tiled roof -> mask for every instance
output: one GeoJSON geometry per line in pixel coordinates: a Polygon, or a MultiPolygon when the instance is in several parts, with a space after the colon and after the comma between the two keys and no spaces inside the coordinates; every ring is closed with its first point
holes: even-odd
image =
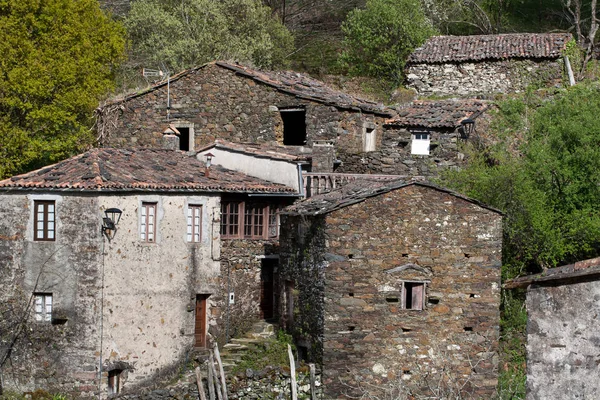
{"type": "Polygon", "coordinates": [[[469,198],[447,189],[432,184],[424,181],[411,180],[377,181],[364,179],[354,181],[343,186],[339,189],[327,193],[314,196],[296,203],[285,208],[282,212],[283,214],[302,215],[322,215],[364,201],[369,198],[411,185],[418,185],[435,189],[447,193],[498,213],[502,213],[501,212],[475,200],[469,198]]]}
{"type": "Polygon", "coordinates": [[[29,190],[34,189],[79,191],[172,191],[266,193],[279,193],[283,194],[294,193],[294,189],[252,177],[214,165],[210,167],[209,176],[205,176],[205,163],[186,153],[172,150],[150,149],[137,149],[133,150],[106,148],[95,149],[50,166],[31,172],[0,181],[0,191],[24,189],[29,190]]]}
{"type": "Polygon", "coordinates": [[[559,57],[566,44],[573,37],[568,33],[546,33],[542,34],[526,33],[517,33],[515,34],[481,35],[463,36],[436,36],[431,38],[422,46],[414,51],[409,58],[408,63],[436,63],[507,59],[511,58],[532,59],[554,59],[559,57]]]}
{"type": "Polygon", "coordinates": [[[396,110],[398,115],[395,118],[387,120],[385,124],[390,125],[406,127],[439,128],[449,128],[453,129],[459,126],[461,121],[468,118],[475,119],[489,107],[489,103],[479,100],[468,99],[464,100],[458,99],[453,99],[449,100],[418,100],[396,110]]]}
{"type": "Polygon", "coordinates": [[[588,279],[595,276],[597,280],[600,279],[600,257],[597,258],[579,261],[575,263],[554,268],[548,269],[542,273],[538,274],[525,276],[507,281],[504,286],[509,289],[518,288],[523,288],[535,283],[542,284],[545,282],[568,281],[574,282],[583,279],[588,279]]]}
{"type": "MultiPolygon", "coordinates": [[[[291,71],[260,71],[238,64],[217,61],[205,64],[201,66],[182,71],[170,77],[171,83],[210,65],[214,65],[229,70],[258,82],[272,87],[282,92],[304,99],[326,104],[345,109],[352,109],[387,116],[393,115],[393,111],[381,104],[368,100],[359,98],[331,88],[322,82],[303,74],[291,71]]],[[[109,102],[104,105],[117,104],[141,96],[167,85],[167,81],[162,81],[147,89],[109,102]]]]}
{"type": "Polygon", "coordinates": [[[312,149],[308,147],[294,146],[282,146],[274,144],[264,143],[265,144],[247,143],[235,143],[227,141],[218,138],[215,142],[198,150],[198,154],[213,148],[228,150],[235,152],[248,154],[259,157],[285,161],[296,162],[308,161],[311,157],[312,149]]]}

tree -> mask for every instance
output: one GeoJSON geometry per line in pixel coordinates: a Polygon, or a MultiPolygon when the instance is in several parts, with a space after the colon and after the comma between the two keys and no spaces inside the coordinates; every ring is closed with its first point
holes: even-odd
{"type": "Polygon", "coordinates": [[[96,0],[0,0],[0,126],[0,177],[5,177],[57,161],[80,151],[93,143],[94,137],[90,130],[92,123],[92,112],[101,97],[106,96],[113,85],[113,71],[123,57],[125,42],[122,27],[108,18],[100,9],[96,0]]]}
{"type": "Polygon", "coordinates": [[[369,0],[365,9],[356,9],[351,12],[341,27],[345,37],[343,42],[345,49],[341,56],[341,61],[351,73],[370,76],[387,80],[398,85],[403,79],[403,71],[407,58],[414,49],[424,43],[426,39],[435,33],[431,23],[425,15],[419,0],[369,0]]]}
{"type": "Polygon", "coordinates": [[[131,11],[125,20],[125,24],[132,46],[132,51],[130,56],[132,67],[159,68],[174,72],[217,59],[229,59],[253,64],[258,67],[271,68],[285,66],[288,56],[293,50],[293,38],[287,29],[271,15],[271,10],[258,0],[224,0],[220,1],[206,0],[141,0],[133,3],[131,11]]]}
{"type": "Polygon", "coordinates": [[[600,255],[600,121],[596,118],[600,110],[600,87],[577,85],[542,103],[526,103],[519,100],[511,100],[499,104],[500,112],[496,121],[496,136],[503,136],[502,127],[511,129],[511,135],[504,135],[506,143],[514,142],[516,126],[523,135],[522,143],[517,151],[502,143],[498,149],[478,149],[473,154],[473,162],[462,171],[450,173],[444,182],[463,192],[505,211],[503,262],[505,278],[511,278],[524,272],[538,272],[546,268],[600,255]]]}
{"type": "Polygon", "coordinates": [[[585,71],[588,63],[592,59],[595,46],[595,41],[596,35],[600,26],[600,18],[598,18],[597,4],[597,0],[562,0],[564,4],[566,18],[575,32],[575,37],[578,45],[584,50],[585,54],[580,67],[579,75],[580,80],[585,71]]]}

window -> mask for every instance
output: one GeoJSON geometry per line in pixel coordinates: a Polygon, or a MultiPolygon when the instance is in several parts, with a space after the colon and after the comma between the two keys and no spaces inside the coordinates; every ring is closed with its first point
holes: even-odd
{"type": "Polygon", "coordinates": [[[292,145],[301,146],[306,144],[307,138],[305,116],[306,118],[306,112],[304,108],[291,108],[287,109],[280,109],[280,113],[283,124],[283,145],[292,145]]]}
{"type": "Polygon", "coordinates": [[[140,227],[141,240],[145,242],[151,243],[155,243],[156,225],[156,213],[157,203],[142,202],[141,214],[140,227]]]}
{"type": "Polygon", "coordinates": [[[172,125],[177,129],[179,138],[179,150],[184,151],[194,151],[194,123],[181,121],[177,121],[172,125]]]}
{"type": "Polygon", "coordinates": [[[411,148],[411,154],[420,155],[429,155],[430,151],[430,137],[429,133],[413,133],[412,143],[411,148]]]}
{"type": "Polygon", "coordinates": [[[109,395],[118,394],[120,391],[120,378],[123,371],[123,370],[118,369],[115,369],[108,371],[108,393],[109,395]]]}
{"type": "Polygon", "coordinates": [[[417,310],[423,310],[424,306],[425,288],[425,282],[403,282],[402,293],[402,306],[404,309],[417,310]]]}
{"type": "Polygon", "coordinates": [[[34,293],[34,313],[36,321],[50,322],[52,319],[52,293],[34,293]]]}
{"type": "Polygon", "coordinates": [[[363,151],[366,152],[371,152],[376,150],[376,139],[375,128],[372,126],[367,126],[364,128],[363,139],[363,151]]]}
{"type": "Polygon", "coordinates": [[[55,201],[46,201],[36,200],[34,203],[34,240],[39,241],[55,241],[55,201]]]}
{"type": "Polygon", "coordinates": [[[267,205],[259,203],[244,202],[238,201],[223,201],[221,204],[221,227],[220,232],[223,238],[233,238],[264,239],[277,238],[279,233],[279,221],[278,214],[280,206],[274,205],[267,205]]]}
{"type": "Polygon", "coordinates": [[[187,241],[190,242],[197,243],[201,241],[202,215],[202,205],[189,205],[187,212],[187,241]]]}

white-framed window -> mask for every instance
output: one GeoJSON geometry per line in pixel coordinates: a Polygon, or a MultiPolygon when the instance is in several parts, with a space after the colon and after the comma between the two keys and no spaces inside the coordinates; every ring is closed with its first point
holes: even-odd
{"type": "Polygon", "coordinates": [[[55,241],[55,228],[56,212],[55,214],[56,206],[54,200],[34,200],[34,241],[55,241]]]}
{"type": "Polygon", "coordinates": [[[142,241],[149,243],[154,243],[156,239],[156,221],[157,203],[146,202],[142,202],[140,220],[140,237],[142,241]]]}
{"type": "Polygon", "coordinates": [[[425,305],[426,283],[424,282],[404,281],[406,282],[402,282],[402,308],[412,310],[423,310],[425,305]]]}
{"type": "Polygon", "coordinates": [[[34,315],[36,321],[45,322],[50,322],[52,319],[52,306],[53,302],[51,293],[34,293],[34,315]]]}
{"type": "Polygon", "coordinates": [[[430,155],[430,134],[425,132],[416,132],[412,134],[411,154],[418,155],[430,155]]]}
{"type": "Polygon", "coordinates": [[[366,152],[371,152],[376,150],[376,132],[375,127],[371,125],[368,125],[364,127],[363,138],[363,151],[366,152]]]}
{"type": "Polygon", "coordinates": [[[202,205],[188,205],[187,214],[187,241],[193,243],[197,243],[201,242],[202,236],[201,232],[202,226],[202,205]]]}

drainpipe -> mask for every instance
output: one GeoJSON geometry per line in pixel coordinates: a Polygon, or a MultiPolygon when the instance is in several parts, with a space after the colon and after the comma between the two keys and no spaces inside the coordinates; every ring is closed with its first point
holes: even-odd
{"type": "Polygon", "coordinates": [[[304,188],[304,184],[302,172],[302,167],[300,163],[298,163],[297,166],[298,173],[299,191],[300,197],[304,198],[305,196],[304,188]]]}
{"type": "Polygon", "coordinates": [[[100,336],[99,366],[98,377],[98,399],[101,400],[102,398],[102,369],[103,361],[102,363],[103,351],[103,322],[104,290],[104,280],[105,276],[104,272],[105,260],[105,243],[106,239],[102,233],[102,249],[101,272],[101,294],[100,298],[101,302],[100,307],[100,324],[99,328],[100,336]]]}

